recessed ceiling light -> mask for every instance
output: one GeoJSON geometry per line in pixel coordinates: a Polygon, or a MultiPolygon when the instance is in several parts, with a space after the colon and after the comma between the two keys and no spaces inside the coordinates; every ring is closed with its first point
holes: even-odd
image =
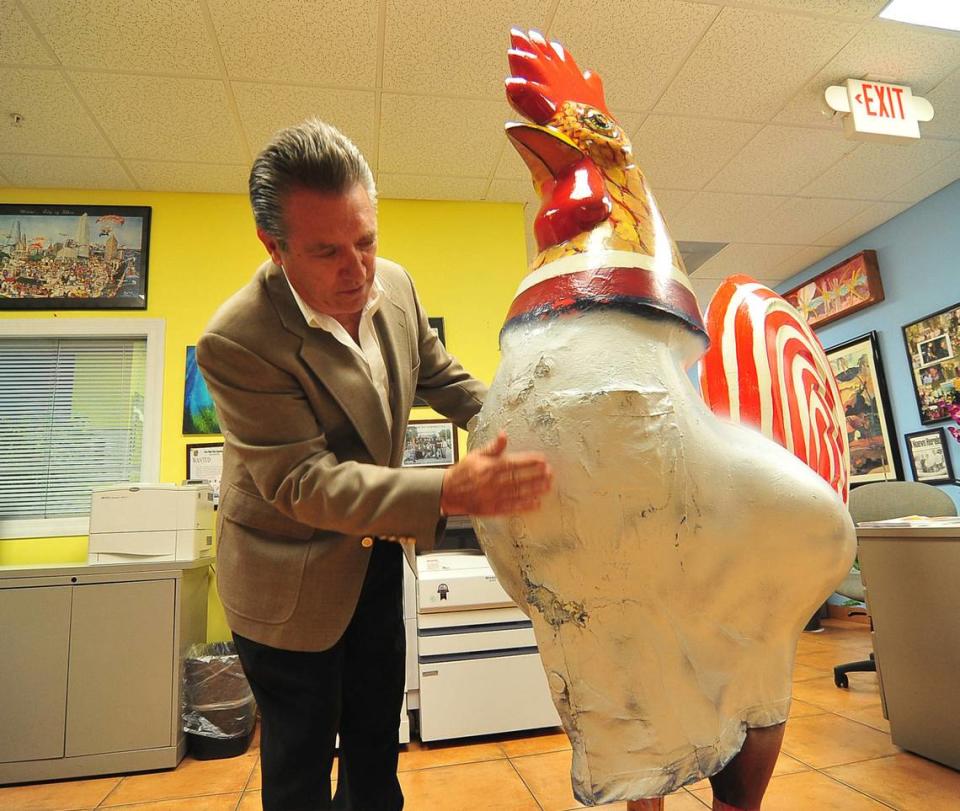
{"type": "Polygon", "coordinates": [[[960,31],[960,4],[953,0],[891,0],[879,15],[882,18],[918,25],[960,31]]]}

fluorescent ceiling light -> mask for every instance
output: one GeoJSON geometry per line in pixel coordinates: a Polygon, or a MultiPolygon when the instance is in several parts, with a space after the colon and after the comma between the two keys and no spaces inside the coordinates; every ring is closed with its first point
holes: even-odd
{"type": "Polygon", "coordinates": [[[960,31],[960,4],[954,0],[891,0],[879,15],[882,18],[918,25],[960,31]]]}

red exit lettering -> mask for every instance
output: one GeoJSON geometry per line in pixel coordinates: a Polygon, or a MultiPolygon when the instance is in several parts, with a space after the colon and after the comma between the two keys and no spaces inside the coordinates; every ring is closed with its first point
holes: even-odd
{"type": "Polygon", "coordinates": [[[862,92],[855,97],[857,101],[863,104],[867,115],[876,117],[905,119],[905,113],[902,98],[902,88],[863,83],[862,92]]]}

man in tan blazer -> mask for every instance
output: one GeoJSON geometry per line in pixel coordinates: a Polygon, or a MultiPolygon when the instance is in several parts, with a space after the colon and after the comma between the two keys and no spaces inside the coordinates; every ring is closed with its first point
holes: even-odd
{"type": "Polygon", "coordinates": [[[351,807],[355,811],[398,811],[404,802],[396,776],[398,724],[404,680],[401,540],[430,550],[447,514],[508,514],[537,508],[550,483],[550,471],[540,455],[505,453],[505,437],[447,469],[399,469],[406,425],[415,394],[462,428],[479,409],[486,390],[448,354],[429,325],[408,274],[396,264],[376,257],[375,192],[371,172],[356,147],[331,126],[314,121],[280,132],[255,161],[249,185],[258,234],[272,258],[216,314],[196,347],[199,364],[216,404],[225,442],[218,529],[218,589],[244,668],[260,707],[264,808],[276,811],[351,807]],[[329,778],[336,734],[341,735],[337,795],[331,803],[329,778]]]}

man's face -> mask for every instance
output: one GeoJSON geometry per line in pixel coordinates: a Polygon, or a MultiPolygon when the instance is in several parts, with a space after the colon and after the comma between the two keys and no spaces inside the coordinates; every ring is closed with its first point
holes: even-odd
{"type": "Polygon", "coordinates": [[[374,281],[377,240],[376,212],[363,185],[357,184],[344,194],[328,194],[305,188],[295,188],[287,194],[283,202],[283,213],[286,235],[284,243],[258,229],[258,235],[276,264],[282,265],[290,282],[300,296],[313,308],[342,322],[360,313],[367,300],[374,281]]]}

